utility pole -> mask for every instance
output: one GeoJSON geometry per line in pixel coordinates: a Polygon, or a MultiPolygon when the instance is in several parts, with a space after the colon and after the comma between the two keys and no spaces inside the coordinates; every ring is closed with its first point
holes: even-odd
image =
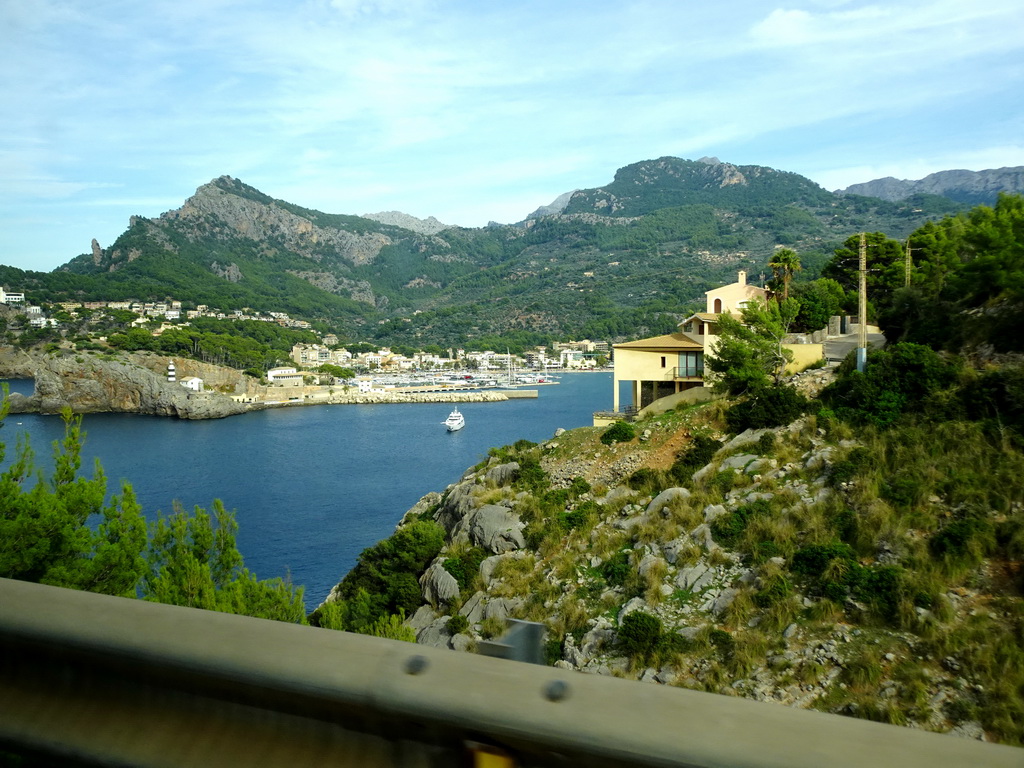
{"type": "Polygon", "coordinates": [[[911,268],[912,264],[911,259],[911,254],[912,250],[910,246],[910,239],[908,235],[906,246],[905,263],[905,287],[909,287],[911,283],[911,268]]]}
{"type": "Polygon", "coordinates": [[[866,366],[867,336],[867,306],[866,290],[867,256],[866,234],[861,232],[859,242],[859,309],[858,313],[859,335],[857,354],[857,370],[863,373],[866,366]]]}

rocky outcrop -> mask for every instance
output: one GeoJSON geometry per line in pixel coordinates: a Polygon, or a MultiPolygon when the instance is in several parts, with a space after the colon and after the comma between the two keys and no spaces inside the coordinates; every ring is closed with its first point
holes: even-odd
{"type": "Polygon", "coordinates": [[[452,226],[442,223],[431,215],[424,220],[411,215],[397,211],[386,211],[388,212],[368,213],[362,214],[362,217],[387,225],[396,226],[421,234],[432,235],[452,226]]]}
{"type": "Polygon", "coordinates": [[[852,185],[842,190],[838,190],[836,194],[850,194],[874,197],[890,201],[899,201],[916,194],[927,194],[940,195],[956,201],[971,204],[994,204],[1000,192],[1017,193],[1024,192],[1024,165],[979,171],[959,170],[940,171],[915,181],[887,177],[852,185]]]}
{"type": "Polygon", "coordinates": [[[261,242],[268,241],[280,241],[285,248],[318,262],[326,250],[336,253],[340,258],[356,266],[367,264],[374,260],[384,246],[391,244],[391,239],[382,233],[374,232],[356,234],[328,226],[319,226],[309,219],[280,206],[271,198],[247,187],[237,180],[224,176],[200,187],[179,209],[162,214],[161,220],[173,220],[183,225],[192,227],[196,235],[209,233],[213,230],[226,229],[227,233],[261,242]]]}
{"type": "Polygon", "coordinates": [[[237,387],[245,389],[245,377],[240,372],[181,359],[146,354],[107,356],[59,351],[55,353],[22,352],[7,348],[0,351],[0,376],[35,379],[34,393],[28,397],[17,394],[10,395],[11,411],[15,413],[37,412],[47,414],[59,413],[68,406],[74,413],[121,412],[195,419],[221,418],[249,411],[253,406],[235,402],[228,395],[214,389],[197,392],[186,390],[180,383],[167,381],[167,365],[173,359],[177,367],[179,379],[198,375],[210,386],[232,391],[237,387]]]}

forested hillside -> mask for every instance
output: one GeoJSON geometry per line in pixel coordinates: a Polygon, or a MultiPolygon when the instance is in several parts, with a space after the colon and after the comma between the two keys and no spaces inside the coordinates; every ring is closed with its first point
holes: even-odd
{"type": "Polygon", "coordinates": [[[323,213],[275,199],[235,179],[223,176],[199,188],[180,208],[153,219],[136,217],[114,244],[77,257],[51,274],[31,273],[0,266],[0,282],[27,292],[31,300],[161,298],[171,295],[189,305],[285,311],[339,331],[346,338],[422,346],[495,339],[504,345],[542,343],[554,337],[625,338],[668,331],[708,288],[732,280],[738,268],[758,276],[781,244],[800,250],[806,274],[813,276],[838,244],[855,232],[871,230],[902,238],[925,221],[957,210],[956,204],[939,197],[920,196],[898,203],[829,193],[801,176],[756,166],[735,166],[712,159],[697,161],[663,158],[623,167],[607,187],[573,192],[563,212],[534,217],[516,225],[469,229],[452,227],[428,234],[356,216],[323,213]]]}

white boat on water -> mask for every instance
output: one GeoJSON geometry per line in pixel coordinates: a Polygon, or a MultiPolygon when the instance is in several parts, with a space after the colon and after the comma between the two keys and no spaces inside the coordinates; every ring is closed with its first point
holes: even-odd
{"type": "Polygon", "coordinates": [[[463,414],[460,413],[456,406],[444,423],[449,433],[462,429],[465,425],[465,420],[463,414]]]}

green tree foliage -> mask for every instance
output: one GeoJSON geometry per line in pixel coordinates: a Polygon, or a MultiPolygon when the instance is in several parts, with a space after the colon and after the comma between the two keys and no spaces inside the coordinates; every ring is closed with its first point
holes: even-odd
{"type": "Polygon", "coordinates": [[[822,392],[820,399],[841,417],[856,423],[871,423],[882,427],[894,424],[904,413],[925,412],[931,403],[947,416],[948,400],[935,401],[933,396],[956,383],[960,368],[959,360],[945,360],[928,347],[909,343],[900,343],[881,350],[869,350],[866,369],[863,373],[856,371],[852,360],[848,360],[841,366],[837,380],[822,392]]]}
{"type": "Polygon", "coordinates": [[[740,319],[727,314],[718,317],[718,341],[713,353],[705,356],[705,366],[715,374],[713,387],[717,391],[735,395],[748,394],[778,383],[782,376],[786,365],[792,358],[792,353],[783,347],[783,340],[796,317],[800,305],[793,299],[786,299],[780,302],[751,301],[742,310],[740,319]]]}
{"type": "Polygon", "coordinates": [[[54,446],[55,468],[50,482],[39,479],[29,488],[34,471],[33,455],[26,441],[19,445],[15,459],[0,478],[0,576],[115,595],[133,596],[145,566],[142,555],[147,543],[146,524],[130,486],[125,484],[120,495],[105,503],[106,479],[98,464],[91,479],[79,476],[82,434],[80,416],[72,416],[69,411],[64,414],[66,430],[65,438],[54,446]]]}
{"type": "Polygon", "coordinates": [[[390,537],[363,551],[355,567],[344,578],[338,586],[339,600],[325,605],[310,615],[310,622],[318,626],[366,633],[374,623],[384,617],[414,610],[420,605],[422,598],[418,578],[441,549],[444,541],[444,531],[437,523],[427,520],[417,520],[401,527],[390,537]]]}
{"type": "Polygon", "coordinates": [[[633,425],[624,421],[616,421],[607,428],[602,434],[600,438],[601,442],[607,445],[619,442],[627,442],[634,439],[636,435],[633,425]]]}
{"type": "Polygon", "coordinates": [[[793,330],[799,332],[811,332],[825,328],[831,317],[842,313],[847,295],[837,281],[827,278],[822,278],[811,282],[798,283],[793,286],[793,298],[799,302],[799,310],[793,325],[793,330]]]}
{"type": "Polygon", "coordinates": [[[322,364],[317,370],[334,378],[342,380],[354,379],[356,374],[353,370],[332,364],[322,364]]]}
{"type": "Polygon", "coordinates": [[[168,517],[161,517],[155,523],[147,555],[149,570],[142,583],[142,594],[145,599],[157,602],[301,623],[304,617],[302,591],[281,579],[260,581],[244,567],[243,560],[235,545],[237,522],[219,500],[215,500],[213,516],[197,506],[191,515],[178,508],[168,517]]]}
{"type": "MultiPolygon", "coordinates": [[[[905,251],[903,243],[892,239],[880,232],[866,233],[868,271],[866,278],[868,297],[875,304],[887,304],[890,294],[904,285],[905,251]]],[[[848,309],[853,310],[856,306],[856,296],[859,284],[859,251],[860,235],[854,235],[846,239],[841,247],[836,249],[833,258],[822,270],[822,276],[836,281],[848,294],[848,309]]]]}
{"type": "MultiPolygon", "coordinates": [[[[79,475],[82,443],[81,418],[65,411],[65,438],[54,445],[55,466],[50,480],[38,479],[30,486],[34,472],[33,455],[26,441],[19,444],[14,461],[0,477],[0,576],[15,579],[127,597],[141,596],[155,601],[294,622],[303,621],[302,590],[277,579],[261,582],[245,569],[235,544],[236,522],[217,500],[214,504],[216,524],[206,512],[197,508],[192,516],[179,510],[148,528],[131,486],[124,482],[120,494],[106,501],[106,478],[97,462],[92,479],[79,475]]],[[[0,410],[0,419],[6,414],[6,398],[0,410]]],[[[0,459],[5,447],[0,443],[0,459]]]]}
{"type": "Polygon", "coordinates": [[[657,617],[642,611],[632,611],[624,617],[617,633],[618,644],[625,654],[639,661],[645,661],[653,654],[661,639],[663,630],[661,621],[657,617]]]}

